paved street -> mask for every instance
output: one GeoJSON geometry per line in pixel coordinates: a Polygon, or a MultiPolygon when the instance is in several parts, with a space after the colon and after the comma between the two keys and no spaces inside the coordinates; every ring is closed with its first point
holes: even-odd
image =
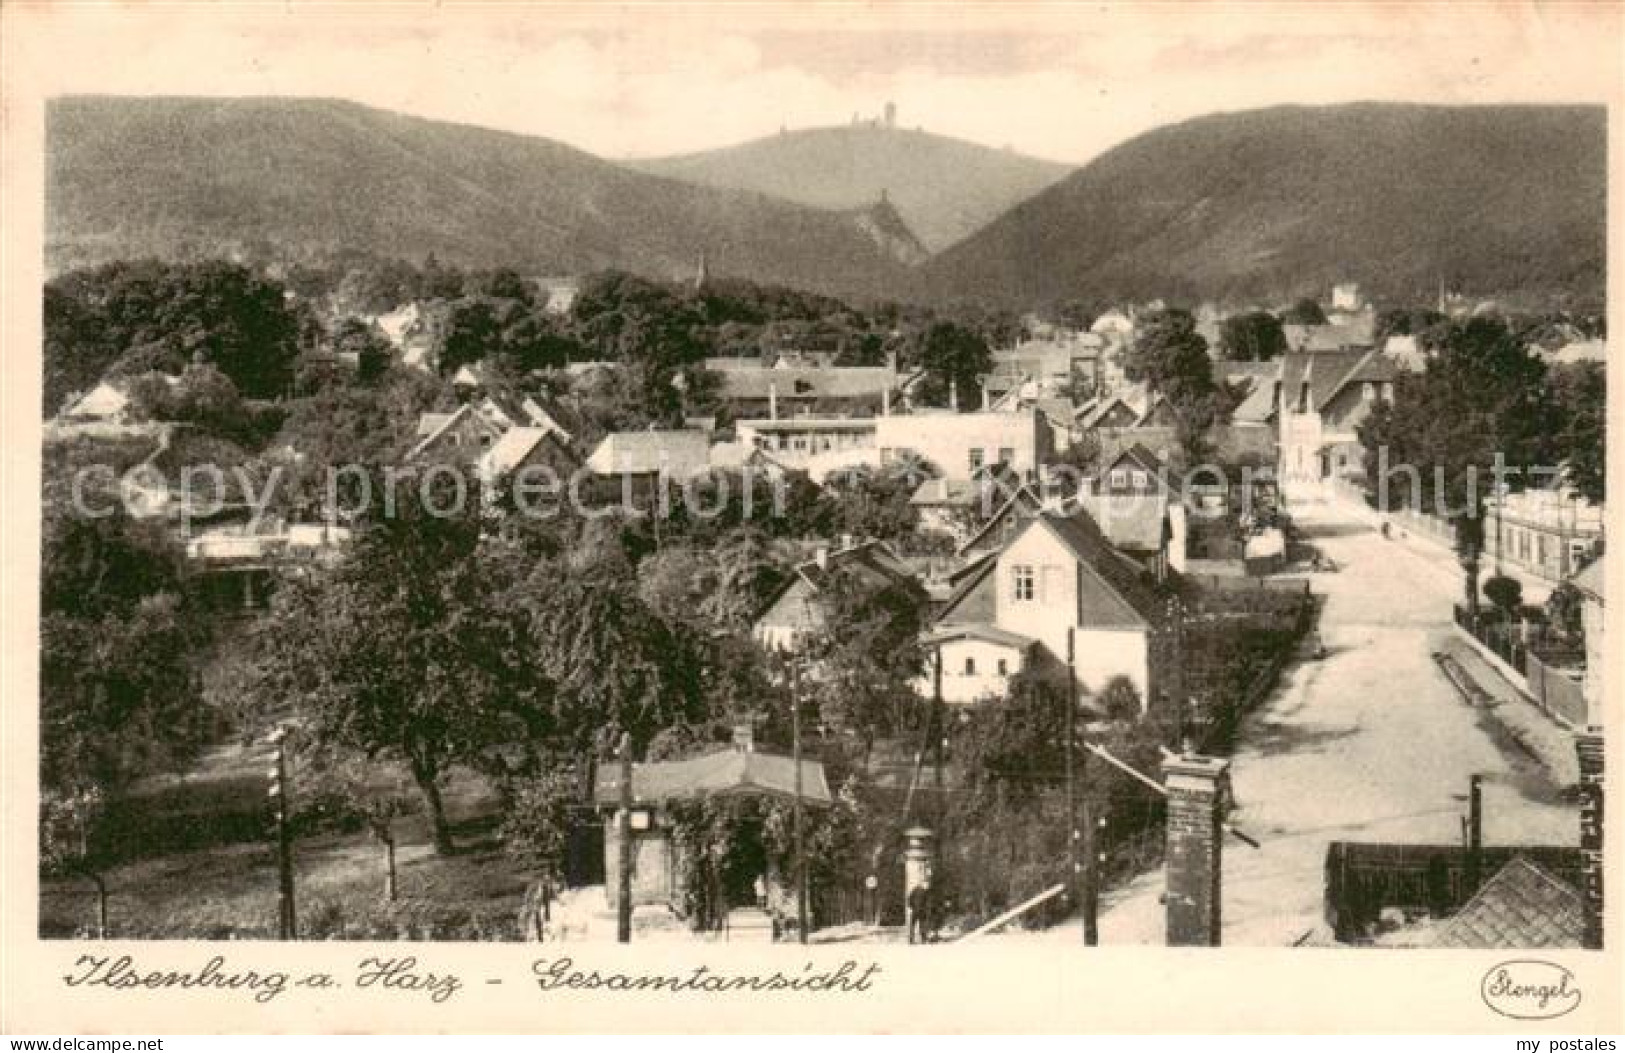
{"type": "MultiPolygon", "coordinates": [[[[1257,852],[1230,838],[1224,854],[1224,942],[1228,945],[1279,945],[1329,941],[1322,918],[1323,866],[1327,843],[1336,840],[1447,842],[1458,840],[1470,774],[1485,773],[1485,842],[1569,844],[1578,840],[1577,811],[1560,803],[1553,780],[1484,723],[1488,719],[1464,704],[1429,656],[1451,633],[1450,607],[1461,588],[1453,562],[1380,537],[1349,510],[1330,505],[1293,510],[1305,531],[1343,569],[1314,577],[1315,589],[1327,597],[1321,625],[1328,656],[1289,668],[1275,696],[1248,720],[1231,771],[1239,807],[1231,822],[1264,843],[1257,852]]],[[[1103,898],[1100,925],[1103,944],[1160,943],[1163,937],[1162,873],[1158,870],[1103,898]]]]}

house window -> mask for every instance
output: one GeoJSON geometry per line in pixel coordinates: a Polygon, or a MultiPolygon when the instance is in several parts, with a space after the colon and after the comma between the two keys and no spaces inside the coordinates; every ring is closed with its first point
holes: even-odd
{"type": "Polygon", "coordinates": [[[1015,457],[1015,449],[1007,447],[1001,447],[999,450],[999,462],[1008,465],[1013,464],[1015,457]]]}
{"type": "Polygon", "coordinates": [[[1006,659],[1002,658],[997,660],[997,674],[1002,677],[1008,675],[1008,663],[1006,659]]]}
{"type": "Polygon", "coordinates": [[[1117,490],[1125,489],[1128,484],[1128,474],[1126,470],[1120,469],[1113,469],[1110,473],[1110,485],[1112,489],[1117,490]]]}
{"type": "Polygon", "coordinates": [[[1013,598],[1017,601],[1031,601],[1035,599],[1036,591],[1036,578],[1034,568],[1029,565],[1016,565],[1012,571],[1013,598]]]}
{"type": "Polygon", "coordinates": [[[1365,382],[1362,386],[1362,399],[1367,402],[1374,401],[1376,397],[1376,385],[1371,382],[1365,382]]]}
{"type": "Polygon", "coordinates": [[[982,449],[978,448],[971,448],[968,454],[968,460],[970,471],[973,474],[982,468],[984,463],[984,455],[982,449]]]}
{"type": "Polygon", "coordinates": [[[1146,472],[1142,470],[1133,470],[1132,474],[1133,488],[1138,491],[1142,491],[1148,489],[1148,476],[1146,472]]]}
{"type": "Polygon", "coordinates": [[[969,676],[973,676],[977,674],[975,657],[966,657],[964,661],[964,675],[969,676]]]}

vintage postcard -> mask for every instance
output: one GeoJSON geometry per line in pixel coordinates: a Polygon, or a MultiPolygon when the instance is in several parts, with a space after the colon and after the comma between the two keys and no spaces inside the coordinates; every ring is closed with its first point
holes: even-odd
{"type": "Polygon", "coordinates": [[[1613,4],[341,4],[5,4],[3,33],[4,549],[3,882],[0,1029],[23,1033],[600,1031],[1609,1033],[1621,1031],[1620,809],[1603,806],[1620,751],[1619,556],[1608,556],[1610,311],[1609,216],[1619,216],[1622,8],[1613,4]]]}

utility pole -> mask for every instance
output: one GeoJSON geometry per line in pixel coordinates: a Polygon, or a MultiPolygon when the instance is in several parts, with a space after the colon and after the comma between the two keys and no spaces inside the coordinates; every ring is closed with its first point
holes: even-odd
{"type": "Polygon", "coordinates": [[[618,860],[617,941],[624,944],[631,942],[632,905],[631,901],[632,855],[630,812],[633,804],[633,768],[629,733],[623,732],[619,744],[619,811],[617,825],[620,852],[618,860]]]}
{"type": "Polygon", "coordinates": [[[277,832],[278,866],[278,927],[279,939],[289,941],[297,939],[297,927],[294,879],[292,861],[292,839],[289,821],[291,808],[286,751],[287,728],[280,726],[269,736],[276,752],[269,793],[274,802],[277,832]]]}
{"type": "Polygon", "coordinates": [[[1077,707],[1077,692],[1075,644],[1075,629],[1069,625],[1067,635],[1067,686],[1063,735],[1063,747],[1068,838],[1067,853],[1069,871],[1068,884],[1074,899],[1083,915],[1083,937],[1086,945],[1090,945],[1089,933],[1092,926],[1087,903],[1087,890],[1084,886],[1082,866],[1080,860],[1080,840],[1078,796],[1076,791],[1075,730],[1077,707]]]}
{"type": "Polygon", "coordinates": [[[943,660],[940,642],[936,649],[932,708],[927,722],[934,739],[935,753],[935,785],[937,793],[936,821],[938,833],[940,837],[946,811],[944,767],[947,729],[944,714],[944,703],[942,690],[943,660]]]}
{"type": "Polygon", "coordinates": [[[799,681],[798,667],[792,666],[791,700],[792,736],[792,755],[794,772],[793,823],[797,891],[798,943],[808,944],[808,890],[804,840],[802,753],[801,747],[799,681]]]}
{"type": "Polygon", "coordinates": [[[1466,861],[1466,896],[1470,897],[1478,891],[1482,874],[1482,856],[1483,840],[1482,821],[1483,815],[1482,792],[1482,775],[1475,773],[1470,776],[1468,828],[1468,847],[1466,861]]]}
{"type": "MultiPolygon", "coordinates": [[[[1104,825],[1104,817],[1094,817],[1088,795],[1089,781],[1086,776],[1088,768],[1088,758],[1086,754],[1077,757],[1079,780],[1084,789],[1080,802],[1080,828],[1082,835],[1082,887],[1081,904],[1083,939],[1085,946],[1099,946],[1098,920],[1099,856],[1099,840],[1097,836],[1097,825],[1104,825]]],[[[1069,755],[1074,752],[1074,747],[1069,748],[1069,755]]]]}

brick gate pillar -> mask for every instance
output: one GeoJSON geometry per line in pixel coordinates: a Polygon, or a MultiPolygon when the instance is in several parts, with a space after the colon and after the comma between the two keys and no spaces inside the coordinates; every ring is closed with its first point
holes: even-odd
{"type": "Polygon", "coordinates": [[[1580,846],[1582,858],[1582,892],[1584,907],[1584,927],[1581,944],[1588,949],[1603,949],[1603,840],[1604,770],[1603,739],[1600,729],[1594,727],[1576,735],[1576,747],[1579,763],[1579,783],[1582,796],[1580,816],[1580,846]]]}
{"type": "Polygon", "coordinates": [[[1170,946],[1220,946],[1221,925],[1222,810],[1228,797],[1229,761],[1216,758],[1186,755],[1167,757],[1162,765],[1169,794],[1166,833],[1166,944],[1170,946]]]}

